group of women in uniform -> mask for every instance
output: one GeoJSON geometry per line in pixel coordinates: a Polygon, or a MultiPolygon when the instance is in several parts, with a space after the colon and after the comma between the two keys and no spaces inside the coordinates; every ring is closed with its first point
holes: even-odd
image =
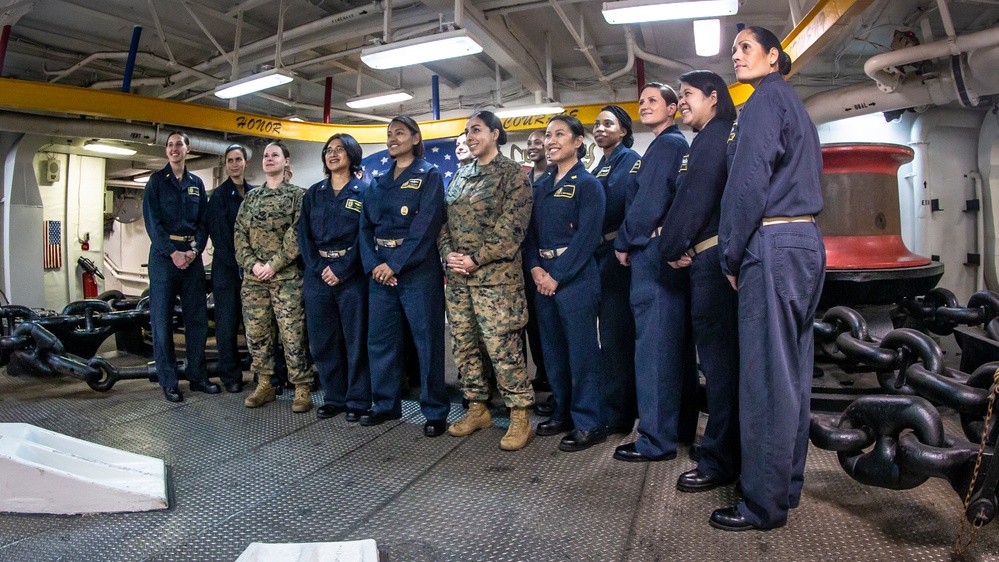
{"type": "MultiPolygon", "coordinates": [[[[284,180],[291,155],[279,141],[266,146],[263,157],[266,186],[252,190],[227,189],[244,197],[232,231],[237,265],[243,269],[242,300],[257,389],[245,401],[251,408],[275,400],[270,381],[278,331],[284,344],[290,380],[296,385],[295,412],[311,407],[305,373],[305,325],[325,396],[319,417],[339,415],[368,427],[401,417],[404,333],[412,333],[419,365],[424,434],[464,436],[492,426],[486,365],[491,364],[511,421],[499,447],[512,451],[526,446],[532,433],[527,410],[535,402],[526,367],[527,294],[532,297],[544,367],[555,401],[549,418],[536,426],[536,436],[561,435],[560,450],[579,451],[606,440],[608,433],[630,434],[638,417],[638,439],[615,448],[614,458],[632,463],[675,459],[679,443],[693,443],[697,420],[696,395],[698,362],[705,377],[709,415],[696,468],[680,475],[677,489],[695,493],[741,480],[742,502],[712,513],[709,524],[725,531],[779,527],[800,500],[808,427],[812,349],[811,325],[823,279],[824,250],[814,217],[821,209],[821,154],[816,133],[800,101],[783,79],[791,64],[772,32],[752,26],[739,33],[732,50],[737,79],[756,88],[738,119],[724,80],[712,71],[690,71],[679,78],[679,94],[666,84],[649,83],[640,91],[639,116],[656,136],[641,158],[633,149],[632,120],[621,107],[610,105],[600,111],[592,132],[603,157],[591,173],[584,168],[584,127],[574,116],[555,115],[543,135],[532,134],[527,148],[536,166],[531,176],[499,151],[507,136],[497,116],[485,110],[470,116],[462,136],[468,159],[445,190],[440,172],[425,160],[420,126],[408,116],[395,117],[387,128],[387,148],[393,164],[366,186],[358,179],[362,149],[349,134],[333,135],[322,152],[326,178],[305,191],[284,180]],[[444,383],[444,309],[450,318],[454,355],[469,409],[450,429],[445,422],[450,406],[444,383]],[[673,121],[677,112],[696,135],[690,146],[673,121]]],[[[182,248],[164,244],[163,259],[182,248]]],[[[187,252],[173,261],[191,263],[187,252]]]]}

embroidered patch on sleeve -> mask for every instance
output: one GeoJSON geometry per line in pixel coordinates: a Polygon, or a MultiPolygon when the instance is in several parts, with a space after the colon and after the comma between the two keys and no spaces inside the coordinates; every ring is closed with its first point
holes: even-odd
{"type": "Polygon", "coordinates": [[[636,161],[629,173],[631,174],[635,174],[640,170],[641,164],[641,159],[637,160],[636,161]]]}

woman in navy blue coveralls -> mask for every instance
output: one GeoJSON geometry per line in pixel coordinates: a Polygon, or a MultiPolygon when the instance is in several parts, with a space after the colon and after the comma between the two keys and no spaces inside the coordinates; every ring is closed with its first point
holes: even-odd
{"type": "Polygon", "coordinates": [[[687,492],[700,492],[733,482],[739,476],[740,454],[738,403],[738,295],[728,282],[719,265],[717,238],[722,193],[726,185],[727,171],[724,153],[736,111],[726,84],[719,75],[704,69],[683,74],[680,79],[679,108],[684,123],[697,133],[681,165],[676,182],[677,193],[664,224],[660,245],[663,260],[674,268],[689,267],[693,335],[706,382],[706,393],[709,416],[700,447],[701,453],[697,468],[681,474],[677,482],[677,489],[687,492]]]}
{"type": "Polygon", "coordinates": [[[433,438],[444,433],[450,406],[444,379],[444,306],[443,269],[436,243],[437,237],[445,221],[444,189],[441,173],[423,158],[424,146],[418,124],[410,116],[397,116],[388,126],[386,142],[389,154],[394,160],[392,167],[374,179],[364,198],[358,242],[364,271],[370,276],[368,343],[373,403],[371,413],[360,417],[360,425],[371,426],[401,417],[401,382],[403,374],[403,323],[408,323],[416,345],[421,377],[421,410],[426,419],[424,434],[433,438]]]}
{"type": "Polygon", "coordinates": [[[597,333],[597,316],[600,294],[600,282],[594,254],[600,242],[605,208],[605,198],[602,186],[579,161],[585,154],[583,126],[577,118],[563,114],[551,117],[545,135],[545,146],[551,166],[536,184],[531,219],[524,256],[538,293],[535,303],[548,377],[557,405],[552,418],[539,424],[536,431],[539,437],[571,431],[560,440],[559,448],[566,452],[580,451],[606,440],[600,384],[600,352],[597,333]]]}
{"type": "Polygon", "coordinates": [[[304,293],[309,344],[324,393],[324,404],[317,409],[317,418],[329,418],[344,412],[346,421],[356,423],[371,405],[371,386],[367,352],[368,281],[361,271],[357,240],[363,197],[368,185],[355,175],[361,170],[362,149],[355,139],[347,134],[334,134],[328,141],[322,153],[326,179],[315,184],[304,195],[299,223],[298,242],[305,265],[304,280],[304,293]]]}
{"type": "Polygon", "coordinates": [[[603,222],[602,240],[595,254],[601,281],[601,294],[599,312],[599,331],[602,366],[605,421],[610,434],[632,432],[637,414],[634,366],[635,340],[635,326],[630,305],[631,270],[618,261],[614,253],[613,243],[626,212],[626,201],[628,194],[637,191],[639,154],[630,148],[634,142],[631,118],[622,107],[609,105],[602,108],[595,121],[593,135],[596,143],[603,151],[603,156],[594,169],[594,174],[604,188],[606,199],[606,209],[603,222]]]}
{"type": "Polygon", "coordinates": [[[150,286],[150,320],[157,377],[168,402],[179,402],[183,400],[177,385],[178,381],[172,324],[176,297],[180,295],[185,329],[186,360],[186,375],[190,390],[214,394],[220,392],[220,387],[208,380],[204,352],[207,335],[207,310],[204,267],[200,254],[204,251],[208,239],[207,220],[207,194],[201,179],[187,171],[185,160],[190,148],[189,138],[183,132],[175,131],[168,134],[165,153],[169,162],[163,169],[151,175],[144,190],[143,205],[144,224],[151,241],[148,259],[148,270],[150,286]]]}
{"type": "Polygon", "coordinates": [[[782,77],[790,72],[791,62],[774,33],[755,26],[741,31],[733,46],[733,59],[737,80],[755,87],[732,130],[728,146],[729,175],[722,201],[719,241],[721,266],[739,295],[740,370],[739,399],[742,449],[741,484],[744,500],[736,506],[715,510],[709,524],[724,530],[770,529],[786,525],[788,511],[800,502],[810,422],[810,400],[814,358],[813,321],[824,279],[825,259],[823,240],[814,218],[823,207],[821,188],[822,156],[817,132],[798,96],[782,77]]]}
{"type": "Polygon", "coordinates": [[[255,187],[244,180],[247,157],[246,149],[242,145],[234,144],[227,148],[224,158],[228,179],[213,190],[208,202],[207,222],[209,235],[213,245],[211,277],[214,306],[214,316],[219,378],[228,392],[236,393],[242,391],[242,362],[238,352],[237,335],[242,322],[242,307],[240,293],[242,281],[242,273],[235,257],[234,236],[234,225],[239,208],[247,192],[255,187]]]}
{"type": "Polygon", "coordinates": [[[638,166],[638,190],[630,194],[626,203],[628,210],[614,242],[616,256],[621,264],[632,268],[631,302],[636,328],[635,372],[639,421],[637,441],[616,447],[614,459],[631,462],[663,461],[675,458],[679,442],[693,442],[698,414],[696,407],[697,375],[689,323],[689,278],[686,270],[675,270],[664,264],[658,247],[664,219],[673,200],[677,172],[689,145],[674,122],[678,99],[674,90],[664,84],[650,83],[642,89],[639,104],[640,118],[656,135],[638,166]]]}

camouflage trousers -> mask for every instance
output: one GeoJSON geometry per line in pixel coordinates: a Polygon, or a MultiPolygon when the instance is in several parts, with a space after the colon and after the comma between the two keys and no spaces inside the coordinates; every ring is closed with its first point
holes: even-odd
{"type": "Polygon", "coordinates": [[[447,283],[445,293],[455,362],[458,368],[466,399],[480,401],[489,400],[489,384],[484,372],[482,351],[483,347],[492,361],[498,386],[507,406],[521,408],[534,404],[534,393],[527,375],[526,363],[520,334],[527,322],[527,311],[523,287],[518,285],[472,286],[456,283],[447,283]]]}
{"type": "Polygon", "coordinates": [[[294,384],[307,384],[312,382],[312,374],[308,368],[306,346],[303,287],[301,278],[284,279],[261,282],[248,275],[243,281],[241,293],[245,331],[248,345],[252,360],[251,370],[259,381],[263,377],[269,377],[273,374],[279,336],[284,349],[289,381],[294,384]]]}

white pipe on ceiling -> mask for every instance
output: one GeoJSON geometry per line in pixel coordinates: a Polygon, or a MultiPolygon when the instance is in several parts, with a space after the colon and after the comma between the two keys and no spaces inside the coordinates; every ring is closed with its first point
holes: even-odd
{"type": "Polygon", "coordinates": [[[891,51],[872,56],[864,65],[865,73],[879,84],[877,85],[888,93],[898,88],[903,73],[895,68],[927,60],[934,60],[942,57],[955,56],[967,52],[999,45],[999,27],[994,27],[986,30],[946,39],[929,44],[919,45],[895,51],[891,51]]]}
{"type": "MultiPolygon", "coordinates": [[[[148,125],[89,119],[65,119],[4,111],[0,111],[0,130],[58,137],[96,138],[154,145],[165,145],[170,129],[148,125]]],[[[219,137],[215,137],[192,131],[185,131],[190,138],[192,152],[223,155],[232,141],[219,137]]]]}

